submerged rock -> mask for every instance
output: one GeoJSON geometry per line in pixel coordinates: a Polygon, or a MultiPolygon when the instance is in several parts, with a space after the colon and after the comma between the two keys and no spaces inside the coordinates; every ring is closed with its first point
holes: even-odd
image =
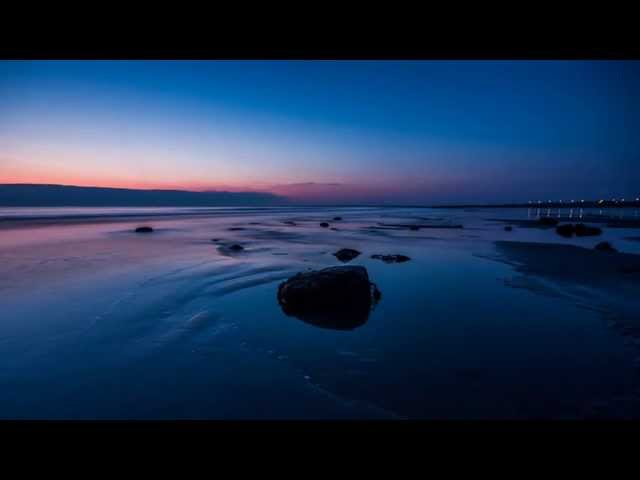
{"type": "Polygon", "coordinates": [[[342,219],[342,217],[338,216],[337,216],[332,219],[335,221],[341,221],[342,219]]]}
{"type": "Polygon", "coordinates": [[[296,226],[297,224],[295,222],[291,221],[284,221],[283,223],[287,225],[296,226]]]}
{"type": "Polygon", "coordinates": [[[227,247],[229,250],[236,251],[240,251],[244,250],[244,247],[238,244],[232,244],[231,246],[227,247]]]}
{"type": "Polygon", "coordinates": [[[277,296],[278,302],[286,315],[293,316],[313,325],[325,328],[344,330],[350,330],[362,325],[367,321],[371,308],[381,295],[376,286],[370,282],[367,271],[363,266],[341,266],[299,273],[279,285],[277,296]]]}
{"type": "Polygon", "coordinates": [[[548,226],[554,226],[558,225],[559,221],[558,219],[550,217],[540,217],[542,218],[538,219],[538,223],[541,225],[548,226]]]}
{"type": "Polygon", "coordinates": [[[329,224],[325,222],[321,222],[320,225],[321,227],[328,228],[329,226],[329,224]]]}
{"type": "Polygon", "coordinates": [[[410,225],[412,226],[409,226],[409,230],[414,231],[418,231],[419,229],[419,227],[414,225],[410,225]]]}
{"type": "Polygon", "coordinates": [[[151,227],[149,226],[140,226],[142,227],[137,227],[135,230],[136,233],[150,233],[154,231],[155,230],[151,227]]]}
{"type": "Polygon", "coordinates": [[[362,253],[356,250],[347,248],[344,248],[339,250],[333,254],[337,259],[343,262],[347,262],[355,258],[361,254],[362,253]]]}
{"type": "Polygon", "coordinates": [[[511,231],[514,229],[510,226],[505,226],[504,229],[506,231],[511,231]]]}
{"type": "Polygon", "coordinates": [[[386,263],[402,263],[410,260],[410,257],[403,255],[387,255],[375,254],[370,257],[373,259],[377,259],[381,260],[386,263]]]}
{"type": "Polygon", "coordinates": [[[612,252],[617,252],[617,249],[616,249],[608,242],[606,240],[595,245],[594,249],[599,251],[612,252]]]}
{"type": "Polygon", "coordinates": [[[241,227],[231,227],[227,229],[230,231],[238,231],[245,230],[245,228],[241,227]]]}

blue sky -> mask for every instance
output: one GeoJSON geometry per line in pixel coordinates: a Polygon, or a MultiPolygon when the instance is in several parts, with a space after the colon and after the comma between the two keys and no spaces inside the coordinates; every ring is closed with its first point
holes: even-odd
{"type": "Polygon", "coordinates": [[[523,201],[531,199],[564,199],[640,195],[640,62],[604,61],[352,61],[85,61],[7,62],[0,62],[0,182],[59,183],[87,185],[272,191],[309,201],[404,203],[523,201]]]}

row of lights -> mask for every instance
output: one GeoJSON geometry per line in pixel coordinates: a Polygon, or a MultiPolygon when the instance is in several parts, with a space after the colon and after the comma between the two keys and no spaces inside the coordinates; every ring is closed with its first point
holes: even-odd
{"type": "MultiPolygon", "coordinates": [[[[624,203],[626,199],[622,198],[619,202],[616,198],[613,198],[611,201],[615,203],[622,202],[620,203],[624,203]]],[[[596,203],[600,204],[604,204],[605,200],[601,199],[596,203]]],[[[635,202],[640,202],[640,197],[635,198],[635,202]]],[[[538,199],[537,204],[543,204],[544,202],[538,199]]],[[[531,204],[535,203],[534,201],[530,201],[527,203],[531,204]]],[[[586,201],[584,200],[580,200],[580,203],[584,203],[586,201]]],[[[564,200],[559,200],[559,203],[562,204],[564,200]]],[[[555,203],[551,200],[549,200],[548,203],[555,203]]],[[[570,203],[575,203],[575,200],[571,200],[570,203]]]]}

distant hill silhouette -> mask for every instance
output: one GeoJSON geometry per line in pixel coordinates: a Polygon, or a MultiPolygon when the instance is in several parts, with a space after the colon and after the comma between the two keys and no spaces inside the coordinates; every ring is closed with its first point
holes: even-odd
{"type": "Polygon", "coordinates": [[[284,204],[288,203],[288,198],[269,193],[259,192],[228,192],[224,191],[202,192],[175,190],[142,190],[118,188],[86,187],[58,185],[34,184],[0,184],[0,206],[6,207],[19,206],[44,207],[117,207],[130,206],[134,207],[229,206],[251,206],[284,204]]]}

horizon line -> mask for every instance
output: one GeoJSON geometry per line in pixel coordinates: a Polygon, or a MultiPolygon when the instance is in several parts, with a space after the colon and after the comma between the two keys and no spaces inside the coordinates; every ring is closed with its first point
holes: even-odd
{"type": "MultiPolygon", "coordinates": [[[[631,199],[627,202],[623,199],[603,200],[605,199],[573,201],[540,201],[516,202],[484,203],[450,203],[428,204],[386,204],[378,202],[366,203],[305,203],[292,197],[265,191],[250,191],[207,190],[203,191],[178,189],[112,187],[76,185],[47,183],[0,183],[0,187],[9,186],[56,187],[70,188],[137,191],[162,192],[177,192],[199,194],[216,193],[269,195],[273,197],[295,203],[287,206],[312,207],[380,207],[403,208],[485,208],[494,207],[565,208],[596,206],[614,206],[618,207],[633,206],[640,206],[640,198],[631,199]]],[[[193,205],[185,208],[211,208],[211,206],[204,205],[200,206],[193,205]]],[[[119,205],[101,206],[103,208],[127,208],[119,205]]],[[[265,207],[265,205],[247,205],[247,207],[265,207]]],[[[153,205],[157,208],[170,207],[173,205],[159,206],[153,205]]],[[[21,208],[12,205],[4,207],[21,208]]],[[[64,206],[58,206],[50,208],[64,208],[64,206]]],[[[101,207],[89,206],[86,208],[99,208],[101,207]]],[[[73,207],[82,208],[75,205],[68,205],[73,207]]],[[[273,207],[286,205],[269,205],[273,207]]],[[[36,207],[32,205],[23,208],[36,207]]]]}

